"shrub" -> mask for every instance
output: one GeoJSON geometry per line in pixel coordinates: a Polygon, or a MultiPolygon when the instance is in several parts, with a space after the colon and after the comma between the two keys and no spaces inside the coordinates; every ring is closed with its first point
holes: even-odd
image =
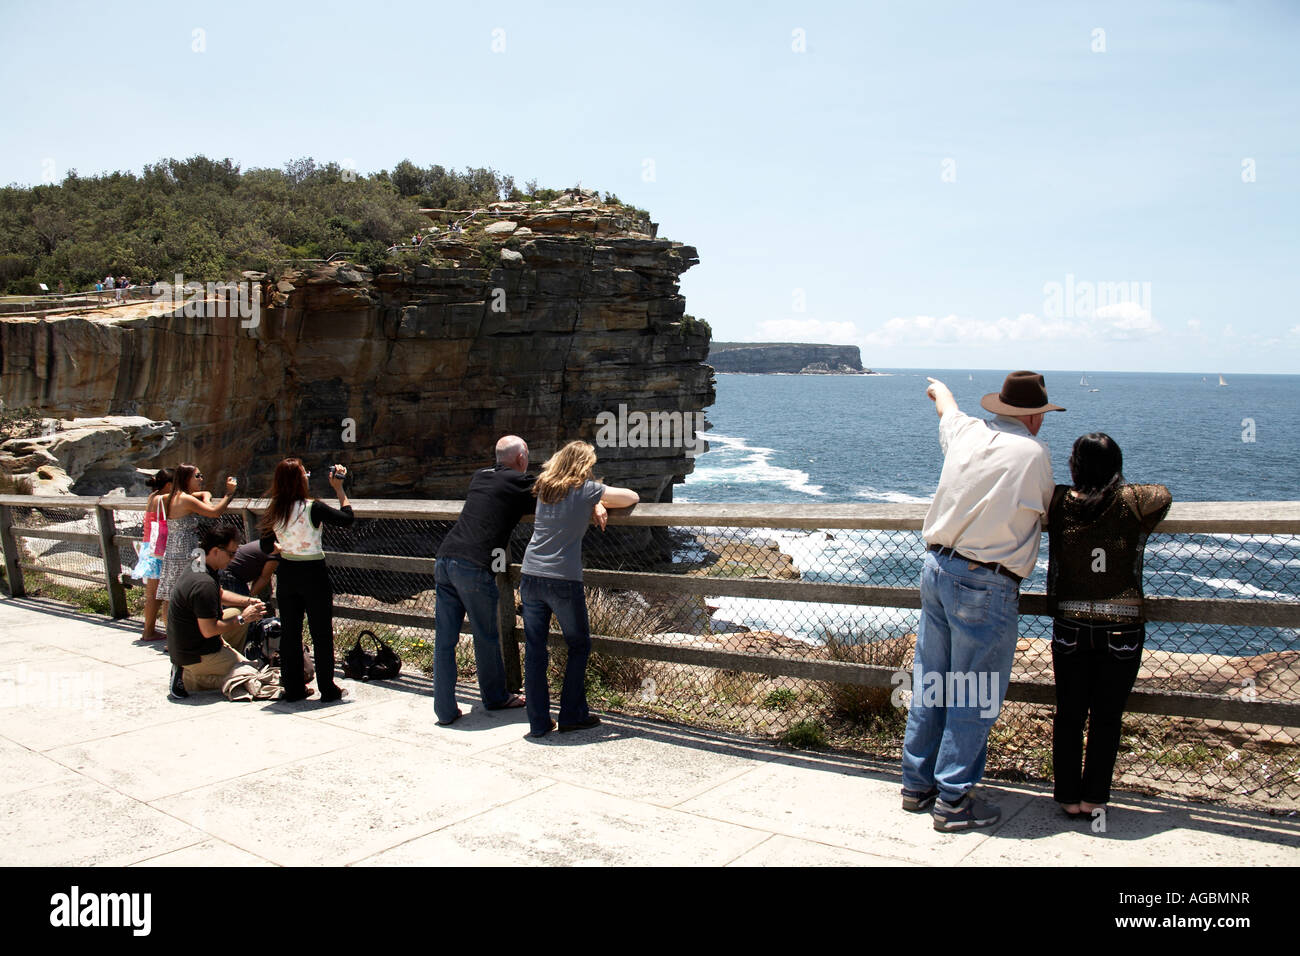
{"type": "Polygon", "coordinates": [[[827,744],[826,728],[820,720],[810,719],[798,722],[785,731],[781,737],[781,741],[787,745],[799,749],[817,749],[824,748],[827,744]]]}
{"type": "Polygon", "coordinates": [[[770,708],[784,711],[790,709],[797,701],[797,695],[791,690],[787,688],[779,688],[770,692],[764,700],[764,706],[770,708]]]}
{"type": "MultiPolygon", "coordinates": [[[[828,710],[831,715],[851,723],[869,723],[877,718],[886,717],[898,710],[890,701],[896,686],[871,686],[835,683],[828,686],[828,710]]],[[[846,642],[836,635],[825,633],[824,645],[831,660],[864,664],[879,665],[901,669],[907,666],[910,647],[902,640],[894,640],[859,643],[846,642]]]]}

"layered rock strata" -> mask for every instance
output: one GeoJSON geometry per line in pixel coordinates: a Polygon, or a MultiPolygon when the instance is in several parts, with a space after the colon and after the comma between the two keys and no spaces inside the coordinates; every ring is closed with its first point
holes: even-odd
{"type": "MultiPolygon", "coordinates": [[[[530,442],[536,464],[569,439],[595,440],[597,416],[620,411],[677,412],[691,426],[713,399],[707,328],[686,315],[677,277],[698,261],[695,248],[652,236],[644,222],[628,229],[625,214],[584,197],[582,206],[555,205],[476,216],[461,233],[440,232],[398,265],[372,271],[342,262],[258,278],[262,305],[256,320],[220,316],[211,297],[194,308],[115,317],[101,314],[0,319],[3,395],[10,407],[29,406],[50,417],[134,415],[176,423],[176,436],[164,459],[146,455],[140,467],[194,460],[207,471],[209,488],[224,474],[235,474],[248,490],[261,490],[281,456],[299,455],[315,473],[313,490],[324,494],[325,464],[339,460],[352,467],[358,497],[461,498],[471,472],[489,463],[497,436],[516,432],[530,442]],[[513,222],[509,230],[485,231],[492,221],[513,222]]],[[[686,448],[636,441],[600,448],[599,476],[637,489],[645,500],[664,501],[694,465],[686,448]]]]}

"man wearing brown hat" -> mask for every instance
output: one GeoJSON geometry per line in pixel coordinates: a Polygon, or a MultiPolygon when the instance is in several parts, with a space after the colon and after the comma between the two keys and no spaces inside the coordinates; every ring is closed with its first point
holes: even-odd
{"type": "Polygon", "coordinates": [[[1048,402],[1043,375],[1021,370],[1008,375],[1000,393],[985,395],[980,404],[997,417],[986,421],[963,414],[947,386],[931,377],[927,393],[940,416],[939,437],[945,457],[939,485],[922,527],[927,547],[921,578],[922,613],[915,647],[912,692],[903,750],[903,808],[913,812],[931,810],[935,829],[944,832],[994,826],[1001,812],[970,793],[984,773],[988,735],[1006,693],[1017,642],[1019,584],[1035,569],[1041,528],[1054,488],[1049,448],[1036,437],[1046,412],[1066,410],[1048,402]]]}

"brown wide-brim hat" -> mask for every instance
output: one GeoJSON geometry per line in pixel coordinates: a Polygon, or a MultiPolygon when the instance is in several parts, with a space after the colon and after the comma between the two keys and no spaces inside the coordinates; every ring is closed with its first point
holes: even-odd
{"type": "Polygon", "coordinates": [[[1066,411],[1063,407],[1049,403],[1044,378],[1041,374],[1029,371],[1014,371],[1007,376],[1000,393],[989,393],[981,399],[981,406],[992,413],[1010,416],[1022,416],[1053,411],[1066,411]]]}

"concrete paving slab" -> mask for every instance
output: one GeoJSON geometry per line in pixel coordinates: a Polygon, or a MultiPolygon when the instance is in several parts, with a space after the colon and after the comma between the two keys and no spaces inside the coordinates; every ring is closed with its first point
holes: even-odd
{"type": "Polygon", "coordinates": [[[463,714],[453,725],[443,727],[437,726],[431,697],[412,694],[400,694],[371,707],[336,712],[323,718],[324,723],[347,728],[386,738],[432,748],[450,754],[473,755],[516,742],[528,732],[528,724],[522,710],[487,711],[475,706],[464,696],[459,696],[459,706],[463,714]]]}
{"type": "Polygon", "coordinates": [[[766,833],[561,783],[364,860],[367,865],[539,865],[546,866],[681,865],[718,866],[738,857],[768,837],[766,833]]]}
{"type": "Polygon", "coordinates": [[[180,849],[131,864],[134,867],[266,867],[275,866],[270,861],[215,839],[210,839],[180,849]]]}
{"type": "Polygon", "coordinates": [[[778,835],[773,835],[755,848],[729,863],[729,867],[839,867],[846,866],[907,867],[920,865],[896,859],[858,852],[841,847],[778,835]]]}
{"type": "Polygon", "coordinates": [[[930,814],[910,814],[900,809],[900,783],[883,773],[865,770],[861,765],[823,761],[810,757],[780,757],[679,806],[682,810],[800,838],[931,866],[958,864],[976,844],[990,838],[1029,797],[987,787],[985,796],[1003,809],[1004,821],[995,827],[973,833],[942,834],[934,831],[930,814]]]}
{"type": "Polygon", "coordinates": [[[670,807],[740,775],[750,772],[757,762],[772,759],[773,752],[718,738],[702,739],[690,730],[623,720],[607,715],[598,728],[565,734],[554,732],[541,739],[524,739],[482,754],[481,759],[546,775],[590,789],[670,807]]]}
{"type": "Polygon", "coordinates": [[[75,772],[44,755],[7,739],[0,738],[0,797],[10,798],[21,792],[54,783],[73,784],[79,779],[75,772]]]}
{"type": "Polygon", "coordinates": [[[335,679],[337,684],[346,691],[345,699],[327,704],[320,700],[317,682],[313,680],[310,685],[318,690],[315,695],[305,700],[288,703],[278,702],[268,706],[276,712],[291,713],[307,719],[318,720],[335,717],[344,712],[350,712],[390,700],[401,692],[383,682],[371,683],[346,679],[336,672],[335,679]]]}
{"type": "Polygon", "coordinates": [[[81,655],[53,645],[45,644],[10,634],[0,636],[0,680],[6,672],[10,672],[20,663],[44,662],[57,660],[74,661],[81,655]]]}
{"type": "Polygon", "coordinates": [[[165,692],[170,679],[171,663],[169,658],[164,657],[157,659],[129,665],[124,669],[145,675],[165,692]]]}
{"type": "Polygon", "coordinates": [[[372,740],[346,749],[157,800],[151,804],[228,843],[284,865],[339,865],[359,860],[550,785],[552,781],[396,741],[372,740]],[[275,825],[252,825],[252,821],[275,821],[275,825]]]}
{"type": "Polygon", "coordinates": [[[1072,821],[1064,817],[1048,790],[1031,801],[1004,826],[997,839],[982,842],[962,862],[969,865],[1176,866],[1211,866],[1240,864],[1245,847],[1252,865],[1300,866],[1300,818],[1279,818],[1275,820],[1209,807],[1136,799],[1117,800],[1107,808],[1103,831],[1093,832],[1093,821],[1072,821]]]}
{"type": "Polygon", "coordinates": [[[36,696],[35,684],[25,706],[0,707],[0,728],[5,736],[34,750],[43,751],[129,732],[146,726],[193,718],[210,711],[213,705],[232,706],[218,694],[193,695],[185,701],[171,701],[151,675],[80,657],[78,667],[65,671],[48,670],[44,704],[35,707],[30,701],[36,696]]]}
{"type": "Polygon", "coordinates": [[[206,836],[200,830],[96,782],[84,778],[74,783],[58,782],[24,791],[20,799],[7,799],[0,804],[0,866],[120,866],[194,844],[206,836]]]}
{"type": "Polygon", "coordinates": [[[129,666],[149,661],[168,661],[165,642],[141,642],[133,640],[131,636],[112,631],[104,632],[95,631],[83,634],[73,633],[59,639],[60,646],[89,658],[121,666],[129,666]]]}
{"type": "Polygon", "coordinates": [[[250,723],[250,715],[240,712],[250,707],[250,703],[221,700],[219,713],[151,726],[82,744],[56,748],[45,752],[50,759],[144,802],[339,749],[352,745],[365,738],[351,730],[310,722],[270,719],[250,723]]]}

